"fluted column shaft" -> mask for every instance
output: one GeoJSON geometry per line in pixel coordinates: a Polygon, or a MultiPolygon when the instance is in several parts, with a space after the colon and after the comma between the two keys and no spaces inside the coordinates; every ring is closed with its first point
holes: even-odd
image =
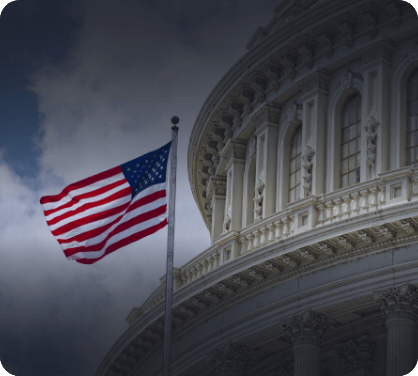
{"type": "Polygon", "coordinates": [[[320,356],[321,350],[319,347],[311,345],[298,345],[293,348],[295,358],[294,363],[294,376],[319,376],[320,372],[320,356]]]}
{"type": "Polygon", "coordinates": [[[416,364],[414,349],[414,332],[415,324],[413,321],[406,319],[398,318],[396,319],[388,320],[386,324],[388,332],[387,337],[387,376],[402,376],[411,372],[416,364]]]}

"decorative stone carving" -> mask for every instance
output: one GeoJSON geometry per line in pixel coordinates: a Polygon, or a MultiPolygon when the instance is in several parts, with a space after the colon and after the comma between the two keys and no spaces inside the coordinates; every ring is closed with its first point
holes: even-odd
{"type": "Polygon", "coordinates": [[[368,121],[364,128],[367,133],[366,135],[367,145],[367,157],[368,165],[371,167],[375,166],[376,156],[376,149],[377,129],[379,124],[380,124],[378,120],[372,116],[371,116],[368,121]]]}
{"type": "Polygon", "coordinates": [[[219,290],[223,292],[223,293],[230,294],[234,293],[234,290],[233,290],[224,283],[222,283],[222,282],[218,284],[219,290]]]}
{"type": "Polygon", "coordinates": [[[281,70],[278,64],[270,63],[268,67],[265,69],[264,73],[268,79],[268,91],[272,91],[272,90],[276,91],[278,90],[280,86],[280,82],[281,70]]]}
{"type": "Polygon", "coordinates": [[[298,104],[295,100],[292,105],[288,110],[287,116],[286,119],[287,122],[292,122],[298,120],[302,120],[298,118],[298,114],[297,112],[298,110],[303,108],[303,106],[302,104],[298,104]]]}
{"type": "Polygon", "coordinates": [[[281,107],[274,103],[265,103],[255,114],[251,116],[251,120],[255,123],[257,131],[263,126],[267,124],[275,124],[275,125],[279,124],[279,116],[281,111],[281,107]]]}
{"type": "Polygon", "coordinates": [[[353,245],[352,242],[349,241],[346,236],[340,236],[338,239],[339,243],[346,249],[348,250],[352,250],[353,249],[353,245]]]}
{"type": "Polygon", "coordinates": [[[207,362],[213,366],[216,374],[223,376],[242,376],[247,374],[249,368],[256,364],[258,361],[257,357],[249,347],[233,343],[228,343],[207,356],[207,362]]]}
{"type": "Polygon", "coordinates": [[[211,177],[208,184],[206,193],[208,198],[211,199],[213,195],[214,194],[218,196],[225,196],[226,194],[226,181],[225,179],[215,178],[211,177]]]}
{"type": "Polygon", "coordinates": [[[362,10],[361,17],[362,21],[365,23],[366,27],[366,31],[367,31],[370,38],[375,38],[377,34],[377,15],[378,11],[377,7],[374,3],[370,2],[361,6],[361,12],[362,10]]]}
{"type": "Polygon", "coordinates": [[[338,88],[340,85],[343,90],[344,90],[350,87],[352,87],[352,80],[353,78],[357,78],[363,81],[363,78],[361,74],[359,73],[355,73],[350,70],[348,70],[346,75],[342,78],[341,79],[338,84],[338,88]]]}
{"type": "Polygon", "coordinates": [[[395,29],[399,28],[401,24],[400,5],[399,1],[392,1],[388,3],[385,6],[386,11],[389,13],[390,17],[390,21],[392,25],[395,29]]]}
{"type": "Polygon", "coordinates": [[[272,263],[274,262],[269,261],[265,263],[265,266],[268,271],[274,273],[279,273],[280,271],[280,269],[276,266],[274,266],[276,265],[272,263]]]}
{"type": "Polygon", "coordinates": [[[294,267],[298,266],[298,264],[295,260],[291,259],[288,255],[286,255],[282,257],[283,262],[289,266],[293,268],[294,267]]]}
{"type": "Polygon", "coordinates": [[[329,73],[326,70],[318,69],[317,70],[308,75],[299,81],[299,85],[302,90],[302,97],[315,91],[320,91],[327,92],[329,82],[331,77],[329,73]]]}
{"type": "Polygon", "coordinates": [[[262,215],[263,205],[264,195],[265,183],[260,179],[257,184],[256,188],[255,189],[255,197],[253,198],[254,204],[254,210],[253,208],[254,214],[254,221],[257,222],[261,220],[262,219],[262,215]]]}
{"type": "Polygon", "coordinates": [[[359,237],[364,243],[369,244],[373,243],[374,242],[374,238],[367,232],[363,230],[362,230],[358,232],[359,237]]]}
{"type": "Polygon", "coordinates": [[[308,310],[298,315],[296,315],[283,322],[282,328],[293,342],[294,346],[303,345],[310,345],[320,347],[323,337],[333,330],[334,325],[334,321],[327,318],[325,315],[317,313],[311,310],[308,310]]]}
{"type": "Polygon", "coordinates": [[[311,195],[312,172],[312,168],[313,164],[312,160],[315,153],[314,149],[308,145],[305,150],[304,154],[302,156],[303,161],[302,168],[303,168],[305,173],[303,176],[304,184],[302,185],[304,192],[304,196],[307,197],[311,195]]]}
{"type": "Polygon", "coordinates": [[[380,228],[380,233],[387,239],[393,239],[396,235],[397,234],[388,227],[389,226],[383,225],[380,228]]]}
{"type": "Polygon", "coordinates": [[[243,109],[244,105],[239,100],[238,102],[238,98],[232,97],[230,97],[227,103],[227,112],[233,116],[233,130],[234,130],[241,127],[242,122],[242,118],[241,117],[243,113],[243,109]]]}
{"type": "Polygon", "coordinates": [[[327,255],[334,255],[335,251],[334,251],[333,247],[332,247],[326,243],[322,242],[318,243],[319,246],[321,251],[322,252],[327,255]]]}
{"type": "Polygon", "coordinates": [[[247,146],[246,141],[238,139],[233,139],[229,139],[222,152],[221,157],[227,161],[225,169],[228,170],[231,164],[235,161],[239,161],[244,162],[245,160],[245,155],[247,146]]]}
{"type": "Polygon", "coordinates": [[[401,225],[404,231],[405,231],[409,234],[415,234],[417,230],[414,224],[409,220],[402,220],[401,223],[401,225]]]}
{"type": "Polygon", "coordinates": [[[250,84],[251,88],[255,90],[255,103],[265,102],[264,101],[266,96],[265,93],[267,86],[267,80],[265,76],[261,73],[256,71],[249,76],[250,84]]]}
{"type": "Polygon", "coordinates": [[[374,301],[382,303],[382,310],[386,316],[386,320],[399,319],[405,319],[415,321],[418,317],[417,315],[418,311],[418,292],[415,287],[407,283],[406,283],[398,287],[392,287],[384,291],[374,292],[374,301]]]}
{"type": "Polygon", "coordinates": [[[222,129],[218,127],[214,127],[213,131],[212,132],[212,138],[217,142],[218,154],[220,157],[220,154],[225,145],[224,142],[224,135],[225,131],[222,129]]]}
{"type": "Polygon", "coordinates": [[[296,55],[295,51],[291,48],[290,47],[286,47],[286,49],[284,53],[281,57],[280,59],[280,63],[284,66],[285,70],[285,77],[294,80],[296,76],[296,55]]]}
{"type": "Polygon", "coordinates": [[[336,19],[336,21],[339,26],[339,30],[343,35],[343,40],[346,46],[350,48],[352,48],[354,44],[354,32],[355,18],[352,14],[346,13],[336,19]]]}
{"type": "Polygon", "coordinates": [[[225,233],[231,230],[231,225],[232,219],[230,215],[228,213],[225,217],[223,224],[223,233],[225,233]]]}
{"type": "Polygon", "coordinates": [[[301,257],[302,257],[307,260],[310,261],[314,261],[316,258],[313,254],[309,252],[310,251],[306,249],[302,249],[301,252],[301,257]]]}
{"type": "Polygon", "coordinates": [[[314,42],[312,37],[308,35],[306,35],[297,41],[298,45],[299,43],[298,52],[302,55],[303,59],[303,64],[307,66],[308,69],[312,69],[312,68],[314,64],[314,42]]]}
{"type": "Polygon", "coordinates": [[[253,268],[251,269],[250,269],[249,273],[248,273],[250,277],[252,277],[254,279],[260,281],[258,280],[263,280],[265,277],[255,269],[253,268]]]}
{"type": "Polygon", "coordinates": [[[327,58],[331,58],[332,57],[334,53],[333,44],[333,28],[329,25],[325,24],[317,30],[318,35],[317,36],[317,40],[320,44],[322,48],[322,52],[327,58]]]}
{"type": "Polygon", "coordinates": [[[374,358],[374,354],[375,344],[369,339],[368,335],[364,335],[356,340],[351,340],[343,344],[336,346],[336,353],[339,359],[339,362],[343,365],[344,373],[345,374],[356,371],[364,370],[371,371],[373,370],[374,358]]]}
{"type": "Polygon", "coordinates": [[[224,142],[227,142],[232,136],[232,129],[234,125],[234,117],[229,114],[222,112],[221,112],[219,116],[219,123],[221,127],[225,129],[224,138],[224,142]]]}
{"type": "Polygon", "coordinates": [[[359,50],[357,54],[363,58],[363,65],[367,65],[373,63],[381,61],[391,62],[392,54],[395,48],[394,42],[388,39],[382,39],[381,41],[371,44],[368,46],[359,50]]]}
{"type": "Polygon", "coordinates": [[[237,275],[235,275],[232,279],[233,282],[241,286],[245,287],[249,286],[249,284],[246,280],[242,278],[237,275]]]}
{"type": "Polygon", "coordinates": [[[254,94],[254,90],[249,86],[245,84],[241,84],[240,91],[238,98],[244,105],[243,110],[243,112],[241,116],[242,118],[250,114],[253,110],[254,94]]]}

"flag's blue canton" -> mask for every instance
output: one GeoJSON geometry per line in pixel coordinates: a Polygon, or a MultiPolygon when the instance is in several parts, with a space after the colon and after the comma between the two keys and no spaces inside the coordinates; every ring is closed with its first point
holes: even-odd
{"type": "Polygon", "coordinates": [[[132,190],[132,196],[131,200],[139,193],[143,190],[155,184],[166,182],[166,174],[171,142],[161,148],[144,155],[121,165],[121,167],[126,179],[130,185],[132,190]]]}

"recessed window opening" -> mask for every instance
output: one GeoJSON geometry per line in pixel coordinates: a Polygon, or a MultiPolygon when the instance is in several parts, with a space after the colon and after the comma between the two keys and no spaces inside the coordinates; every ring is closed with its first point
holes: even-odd
{"type": "Polygon", "coordinates": [[[289,182],[289,202],[293,202],[301,198],[300,196],[301,178],[301,165],[302,143],[302,125],[299,125],[295,131],[292,138],[290,152],[290,159],[289,182]]]}
{"type": "Polygon", "coordinates": [[[417,125],[418,113],[418,70],[415,70],[411,75],[408,81],[407,90],[407,113],[406,136],[406,164],[414,168],[418,166],[417,135],[418,129],[417,125]]]}
{"type": "Polygon", "coordinates": [[[342,112],[341,145],[341,188],[343,188],[354,184],[360,182],[360,161],[361,139],[361,97],[359,93],[357,93],[348,98],[343,107],[342,112]]]}

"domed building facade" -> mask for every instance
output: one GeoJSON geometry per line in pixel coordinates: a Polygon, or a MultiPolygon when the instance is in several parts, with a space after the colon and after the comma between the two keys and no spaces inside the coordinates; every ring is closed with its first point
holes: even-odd
{"type": "MultiPolygon", "coordinates": [[[[268,26],[259,28],[248,43],[248,52],[230,69],[205,102],[193,128],[188,151],[188,174],[194,198],[211,235],[211,247],[174,272],[172,352],[172,376],[244,376],[400,376],[410,372],[417,363],[418,263],[418,18],[411,4],[395,0],[282,0],[274,11],[274,16],[268,26]]],[[[95,376],[162,376],[165,277],[160,286],[140,308],[134,308],[128,318],[129,327],[110,350],[95,376]]]]}

